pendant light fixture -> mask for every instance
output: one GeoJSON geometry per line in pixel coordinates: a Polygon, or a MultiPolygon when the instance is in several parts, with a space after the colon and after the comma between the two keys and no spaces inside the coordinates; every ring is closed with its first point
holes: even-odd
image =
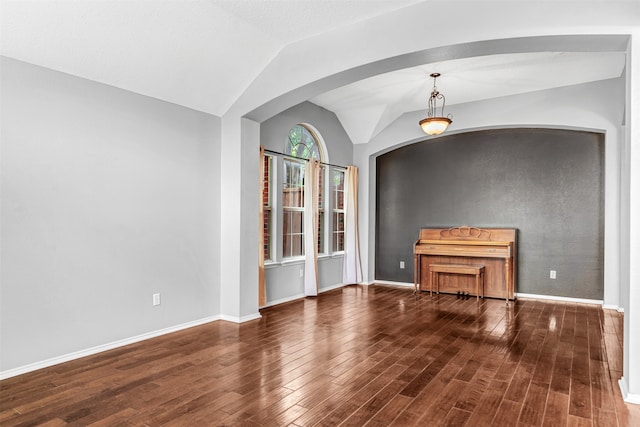
{"type": "Polygon", "coordinates": [[[440,76],[440,73],[433,73],[429,75],[434,79],[432,92],[428,100],[428,108],[427,117],[419,122],[422,129],[427,135],[438,135],[444,132],[452,122],[449,114],[446,118],[444,115],[445,97],[437,90],[436,83],[436,78],[440,76]],[[437,100],[441,99],[442,101],[441,115],[436,117],[437,100]]]}

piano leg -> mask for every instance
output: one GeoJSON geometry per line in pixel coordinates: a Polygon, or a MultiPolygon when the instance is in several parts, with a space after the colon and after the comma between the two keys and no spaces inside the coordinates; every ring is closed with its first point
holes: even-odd
{"type": "Polygon", "coordinates": [[[510,267],[509,258],[505,258],[505,287],[506,301],[506,305],[508,305],[512,286],[510,279],[510,267]]]}
{"type": "Polygon", "coordinates": [[[420,256],[418,255],[414,255],[414,293],[415,295],[418,291],[420,287],[421,276],[420,271],[420,256]]]}
{"type": "Polygon", "coordinates": [[[430,288],[430,296],[434,295],[433,294],[434,278],[435,276],[435,281],[437,284],[437,274],[439,273],[435,273],[430,270],[429,271],[429,279],[430,285],[429,290],[430,288]]]}

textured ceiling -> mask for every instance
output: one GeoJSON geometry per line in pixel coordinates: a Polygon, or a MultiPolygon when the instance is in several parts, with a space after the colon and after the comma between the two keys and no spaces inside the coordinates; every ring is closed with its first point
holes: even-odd
{"type": "MultiPolygon", "coordinates": [[[[396,20],[398,30],[405,23],[396,12],[419,3],[430,7],[440,3],[408,0],[123,0],[2,0],[0,13],[1,39],[0,53],[6,56],[216,115],[223,116],[270,67],[273,73],[273,60],[299,42],[331,34],[349,34],[347,29],[380,24],[381,19],[396,20]]],[[[432,72],[443,73],[436,83],[450,105],[619,77],[624,67],[624,52],[546,52],[481,56],[419,65],[372,77],[312,97],[311,101],[336,113],[354,143],[366,143],[403,113],[424,109],[433,81],[427,77],[432,72]]],[[[304,54],[322,55],[326,53],[302,51],[295,59],[305,60],[304,54]]],[[[396,35],[389,33],[385,42],[392,46],[396,35]]]]}

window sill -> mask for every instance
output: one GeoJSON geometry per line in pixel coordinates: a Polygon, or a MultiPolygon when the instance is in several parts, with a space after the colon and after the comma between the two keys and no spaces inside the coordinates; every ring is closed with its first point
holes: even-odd
{"type": "Polygon", "coordinates": [[[278,267],[282,264],[280,262],[268,261],[266,263],[265,261],[264,267],[265,269],[276,268],[274,267],[278,267]]]}
{"type": "MultiPolygon", "coordinates": [[[[305,263],[305,257],[295,257],[297,258],[292,258],[281,261],[265,261],[264,269],[267,269],[290,265],[303,264],[305,263]]],[[[344,258],[344,252],[337,252],[330,254],[324,254],[318,255],[318,260],[321,261],[338,258],[344,258]]]]}
{"type": "Polygon", "coordinates": [[[297,264],[301,264],[305,262],[305,258],[303,257],[298,257],[294,258],[291,258],[285,259],[280,262],[280,265],[284,266],[288,265],[297,264]]]}

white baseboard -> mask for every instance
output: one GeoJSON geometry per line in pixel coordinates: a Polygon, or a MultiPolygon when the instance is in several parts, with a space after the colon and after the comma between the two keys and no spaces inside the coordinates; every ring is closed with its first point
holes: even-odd
{"type": "Polygon", "coordinates": [[[375,280],[372,284],[390,285],[397,286],[409,287],[414,288],[414,283],[403,282],[399,282],[382,280],[375,280]]]}
{"type": "Polygon", "coordinates": [[[616,305],[608,304],[603,304],[602,307],[603,309],[614,310],[618,311],[619,312],[624,312],[624,310],[623,308],[616,305]]]}
{"type": "MultiPolygon", "coordinates": [[[[603,300],[597,300],[567,297],[547,295],[543,295],[520,293],[516,293],[516,297],[548,300],[565,301],[567,302],[582,303],[598,305],[603,305],[603,300]]],[[[409,287],[413,288],[415,284],[404,282],[398,282],[381,280],[377,280],[372,283],[386,285],[391,285],[409,287]]],[[[615,309],[621,310],[616,306],[615,309]]]]}
{"type": "Polygon", "coordinates": [[[219,320],[227,321],[235,323],[242,323],[253,320],[259,319],[263,316],[258,312],[256,313],[245,316],[240,317],[236,316],[231,316],[222,314],[219,316],[219,320]]]}
{"type": "MultiPolygon", "coordinates": [[[[522,293],[516,293],[516,297],[537,299],[550,300],[562,301],[578,303],[582,303],[598,305],[603,305],[603,300],[597,300],[557,296],[547,295],[530,294],[522,293]]],[[[409,287],[414,288],[414,284],[406,282],[400,282],[381,280],[376,280],[367,284],[372,284],[391,285],[409,287]]],[[[616,309],[619,311],[623,311],[623,309],[616,306],[607,306],[606,308],[611,308],[616,309]]]]}
{"type": "Polygon", "coordinates": [[[293,296],[275,300],[271,301],[269,301],[263,306],[259,308],[264,308],[273,306],[296,300],[303,298],[304,298],[304,294],[298,294],[293,296]]]}
{"type": "MultiPolygon", "coordinates": [[[[306,297],[303,293],[280,299],[267,302],[267,304],[259,308],[264,308],[273,306],[301,299],[306,297]]],[[[340,284],[330,285],[330,286],[319,289],[319,294],[322,293],[347,286],[346,284],[340,284]]]]}
{"type": "Polygon", "coordinates": [[[618,380],[618,382],[624,402],[635,404],[640,404],[640,394],[635,394],[629,393],[626,380],[623,377],[618,380]]]}
{"type": "Polygon", "coordinates": [[[344,284],[340,283],[342,284],[338,284],[330,286],[323,288],[320,289],[319,292],[320,293],[328,292],[329,291],[347,286],[349,285],[344,284]]]}
{"type": "Polygon", "coordinates": [[[581,303],[597,305],[603,305],[603,301],[601,300],[586,299],[558,296],[548,295],[544,295],[521,293],[516,293],[516,297],[521,298],[541,299],[545,300],[566,301],[566,302],[581,303]]]}
{"type": "Polygon", "coordinates": [[[128,338],[97,346],[67,354],[0,372],[0,380],[2,380],[55,365],[95,354],[131,344],[185,329],[220,320],[220,316],[209,317],[154,331],[128,338]]]}

